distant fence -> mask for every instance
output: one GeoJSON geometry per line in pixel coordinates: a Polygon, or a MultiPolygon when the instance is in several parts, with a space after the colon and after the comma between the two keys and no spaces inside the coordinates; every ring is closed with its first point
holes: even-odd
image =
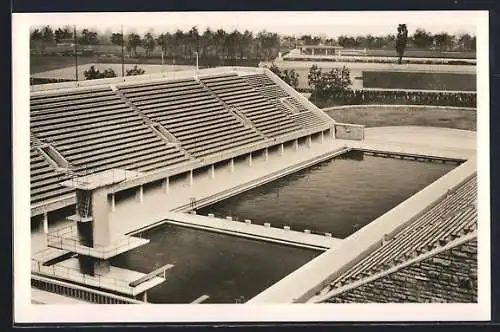
{"type": "Polygon", "coordinates": [[[375,89],[373,90],[364,89],[360,90],[354,90],[337,92],[330,96],[327,100],[321,99],[309,99],[321,107],[329,105],[351,105],[376,104],[420,105],[443,106],[464,107],[476,107],[477,100],[477,96],[475,92],[440,91],[433,91],[427,90],[423,91],[415,90],[383,90],[375,89]]]}
{"type": "MultiPolygon", "coordinates": [[[[327,62],[351,62],[374,63],[397,63],[397,57],[384,57],[362,56],[325,56],[317,55],[319,56],[305,55],[288,55],[283,57],[283,61],[304,61],[327,62]]],[[[435,64],[458,65],[476,65],[476,59],[456,59],[434,58],[419,58],[403,57],[402,63],[419,64],[435,64]]]]}

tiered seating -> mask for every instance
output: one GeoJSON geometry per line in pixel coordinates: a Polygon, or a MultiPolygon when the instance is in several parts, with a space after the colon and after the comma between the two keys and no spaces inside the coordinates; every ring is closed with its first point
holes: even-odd
{"type": "Polygon", "coordinates": [[[289,116],[295,114],[293,111],[279,100],[275,99],[270,101],[276,108],[285,114],[286,114],[289,116]]]}
{"type": "Polygon", "coordinates": [[[308,110],[305,106],[298,102],[295,98],[291,97],[289,97],[285,99],[287,103],[288,103],[298,111],[300,112],[304,111],[308,111],[308,110]]]}
{"type": "Polygon", "coordinates": [[[144,124],[144,120],[132,109],[122,101],[120,97],[108,88],[93,90],[79,90],[51,95],[31,96],[31,129],[41,141],[52,144],[70,164],[76,172],[82,171],[95,172],[113,168],[119,168],[132,169],[144,172],[162,168],[188,159],[186,154],[173,145],[169,145],[153,132],[151,128],[144,124]]]}
{"type": "Polygon", "coordinates": [[[430,257],[425,257],[421,260],[412,262],[391,273],[380,275],[380,277],[373,280],[368,280],[357,285],[337,292],[326,300],[326,302],[335,303],[395,303],[421,302],[468,303],[477,302],[477,236],[468,241],[461,243],[457,243],[430,257]]]}
{"type": "Polygon", "coordinates": [[[416,220],[402,230],[387,242],[345,272],[330,284],[335,288],[386,270],[412,258],[448,243],[475,230],[477,226],[477,210],[475,206],[477,191],[476,177],[473,177],[416,220]]]}
{"type": "Polygon", "coordinates": [[[182,147],[194,156],[199,157],[238,147],[264,139],[256,131],[240,122],[213,94],[193,79],[174,81],[122,86],[118,88],[131,102],[149,118],[161,124],[181,142],[182,147]]]}
{"type": "Polygon", "coordinates": [[[291,96],[283,89],[272,80],[268,76],[264,74],[256,74],[254,75],[245,76],[246,81],[264,96],[270,100],[274,100],[278,99],[285,98],[288,104],[297,112],[308,111],[308,108],[303,105],[292,96],[291,96]]]}
{"type": "Polygon", "coordinates": [[[271,80],[267,75],[263,74],[256,74],[252,75],[249,75],[244,77],[249,84],[255,88],[266,86],[270,86],[275,85],[274,81],[271,80]]]}
{"type": "Polygon", "coordinates": [[[235,107],[245,115],[254,125],[258,129],[265,135],[269,137],[273,137],[295,131],[300,129],[288,116],[276,108],[258,92],[253,89],[244,79],[235,74],[231,75],[225,75],[213,77],[202,78],[202,82],[227,104],[235,107]]]}
{"type": "Polygon", "coordinates": [[[324,121],[316,115],[310,111],[306,111],[308,112],[302,112],[291,115],[291,118],[298,124],[302,127],[305,128],[309,128],[324,124],[324,121]]]}
{"type": "Polygon", "coordinates": [[[31,192],[31,204],[49,200],[59,196],[61,196],[72,193],[73,189],[62,186],[59,183],[69,178],[62,172],[57,172],[55,168],[41,155],[37,149],[32,146],[30,148],[30,170],[31,178],[30,176],[31,192]]]}
{"type": "Polygon", "coordinates": [[[275,85],[273,86],[256,87],[255,89],[259,92],[265,97],[270,100],[283,98],[288,96],[289,95],[277,86],[275,85]]]}

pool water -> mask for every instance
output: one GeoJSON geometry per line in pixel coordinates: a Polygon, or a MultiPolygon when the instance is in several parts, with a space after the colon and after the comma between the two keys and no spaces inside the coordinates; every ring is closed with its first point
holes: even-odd
{"type": "Polygon", "coordinates": [[[141,237],[151,239],[150,243],[114,258],[111,263],[113,266],[123,267],[145,273],[167,264],[175,264],[173,268],[167,271],[166,282],[148,291],[148,301],[152,303],[190,303],[204,294],[210,297],[202,303],[232,303],[245,301],[256,295],[321,253],[321,251],[292,247],[216,233],[176,226],[169,224],[165,224],[141,234],[141,237]]]}
{"type": "Polygon", "coordinates": [[[453,169],[457,165],[428,162],[424,162],[369,156],[360,151],[351,151],[345,154],[282,178],[197,210],[198,215],[207,215],[211,213],[218,217],[231,216],[241,222],[248,218],[255,224],[270,223],[272,227],[290,226],[294,230],[302,231],[308,229],[313,233],[329,233],[338,238],[344,238],[377,218],[453,169]]]}

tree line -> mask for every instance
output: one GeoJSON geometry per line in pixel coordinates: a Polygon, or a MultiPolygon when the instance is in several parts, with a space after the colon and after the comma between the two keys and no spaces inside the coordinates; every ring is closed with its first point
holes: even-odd
{"type": "MultiPolygon", "coordinates": [[[[293,49],[300,45],[338,45],[346,48],[395,49],[399,40],[397,34],[390,34],[382,36],[367,35],[354,37],[342,35],[337,38],[331,38],[324,36],[303,35],[298,37],[292,36],[281,36],[277,33],[262,31],[256,33],[246,30],[242,32],[235,30],[229,32],[222,29],[212,30],[208,28],[201,33],[196,26],[187,31],[178,30],[173,33],[168,32],[157,34],[147,32],[141,35],[135,32],[131,32],[123,36],[121,32],[113,32],[109,31],[101,33],[87,29],[76,30],[77,43],[84,46],[98,46],[114,45],[118,47],[124,46],[128,56],[136,57],[139,55],[148,57],[163,52],[166,57],[192,58],[196,51],[201,58],[212,57],[223,59],[250,59],[267,60],[277,57],[279,50],[293,49]]],[[[417,29],[413,34],[407,36],[407,49],[423,49],[445,51],[476,51],[476,37],[466,33],[455,35],[444,32],[436,34],[432,34],[424,29],[417,29]]],[[[42,54],[48,46],[64,43],[73,43],[75,30],[69,26],[55,28],[48,25],[41,27],[35,27],[31,30],[30,39],[32,49],[38,49],[42,54]]]]}
{"type": "MultiPolygon", "coordinates": [[[[321,45],[341,46],[347,48],[387,49],[395,49],[397,42],[397,34],[389,34],[382,36],[376,36],[369,34],[355,37],[342,35],[337,38],[331,38],[308,35],[304,35],[298,38],[291,37],[289,36],[285,37],[286,42],[293,48],[297,45],[301,44],[310,45],[321,45]]],[[[476,37],[467,33],[463,33],[456,35],[444,32],[433,34],[419,27],[413,34],[408,36],[408,43],[407,47],[410,49],[422,49],[429,50],[433,49],[441,51],[476,51],[476,37]]]]}
{"type": "MultiPolygon", "coordinates": [[[[115,32],[100,34],[98,32],[85,29],[76,32],[76,39],[79,45],[99,46],[112,45],[120,47],[123,45],[129,56],[138,57],[140,48],[142,56],[151,57],[154,51],[158,53],[162,52],[167,57],[192,58],[196,52],[201,58],[212,57],[223,59],[252,59],[267,60],[277,57],[280,47],[280,36],[276,33],[261,31],[255,34],[247,29],[243,32],[236,30],[230,32],[220,29],[214,31],[208,28],[201,33],[197,27],[193,27],[187,32],[178,29],[175,33],[163,33],[155,35],[151,31],[141,35],[133,32],[123,35],[122,32],[115,32]]],[[[30,35],[31,49],[39,49],[43,53],[47,46],[59,44],[64,42],[71,43],[74,39],[74,30],[68,26],[55,29],[50,26],[33,28],[30,35]]]]}

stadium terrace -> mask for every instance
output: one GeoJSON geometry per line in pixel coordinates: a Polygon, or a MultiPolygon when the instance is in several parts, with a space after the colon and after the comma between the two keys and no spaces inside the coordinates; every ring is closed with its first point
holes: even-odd
{"type": "MultiPolygon", "coordinates": [[[[169,277],[181,263],[164,262],[147,271],[139,271],[115,262],[120,255],[154,246],[153,240],[141,234],[165,224],[270,244],[312,250],[319,253],[246,299],[234,299],[233,303],[402,302],[477,302],[477,180],[475,135],[464,131],[439,128],[394,127],[374,128],[337,122],[266,68],[222,67],[76,82],[67,82],[32,86],[30,102],[31,238],[32,243],[31,278],[34,303],[144,303],[157,287],[168,287],[169,277]],[[249,219],[237,220],[232,216],[199,215],[199,209],[354,151],[366,156],[424,163],[453,164],[452,170],[344,239],[327,232],[321,233],[257,223],[249,219]]],[[[210,293],[187,299],[187,303],[210,302],[210,293]]]]}

